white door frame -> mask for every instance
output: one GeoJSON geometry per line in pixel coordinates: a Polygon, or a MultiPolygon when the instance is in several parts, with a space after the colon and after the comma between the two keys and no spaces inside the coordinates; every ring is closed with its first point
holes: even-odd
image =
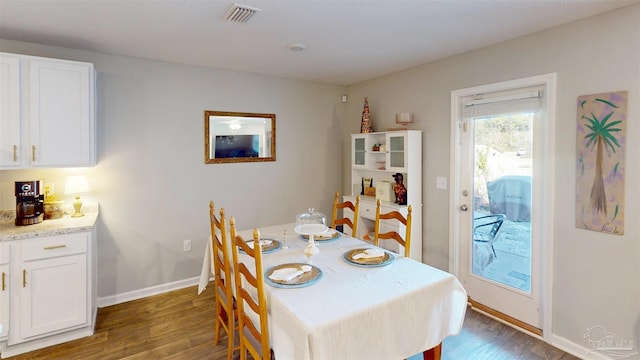
{"type": "Polygon", "coordinates": [[[543,127],[544,141],[543,148],[546,155],[542,164],[533,164],[543,171],[541,188],[542,192],[541,202],[534,207],[538,209],[535,214],[541,221],[541,229],[540,238],[546,239],[540,250],[540,267],[541,277],[539,305],[542,313],[542,327],[544,339],[550,339],[552,334],[552,296],[553,274],[553,235],[554,191],[555,145],[556,79],[556,73],[552,73],[532,77],[455,90],[451,91],[450,169],[451,189],[449,195],[450,210],[449,219],[449,271],[459,277],[460,261],[459,255],[460,247],[460,215],[459,206],[463,203],[462,196],[458,190],[460,186],[458,173],[460,166],[461,157],[469,154],[462,154],[457,150],[461,134],[459,127],[460,121],[463,117],[462,112],[462,98],[466,96],[502,90],[538,85],[545,85],[543,96],[546,110],[543,127]]]}

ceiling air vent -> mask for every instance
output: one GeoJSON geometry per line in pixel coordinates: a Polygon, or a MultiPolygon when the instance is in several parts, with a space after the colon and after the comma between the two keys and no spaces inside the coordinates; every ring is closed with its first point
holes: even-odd
{"type": "Polygon", "coordinates": [[[242,23],[246,23],[257,11],[261,11],[261,9],[251,7],[234,3],[227,12],[224,17],[225,20],[230,21],[242,23]]]}

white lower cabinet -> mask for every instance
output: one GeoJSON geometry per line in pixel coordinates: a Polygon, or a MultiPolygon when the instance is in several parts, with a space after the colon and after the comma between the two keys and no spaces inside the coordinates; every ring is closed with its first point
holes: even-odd
{"type": "Polygon", "coordinates": [[[8,244],[0,243],[0,274],[1,278],[0,280],[1,284],[0,293],[0,341],[6,340],[8,334],[9,324],[9,301],[10,297],[9,292],[10,287],[9,285],[10,281],[9,264],[9,249],[8,244]]]}
{"type": "Polygon", "coordinates": [[[11,281],[11,299],[9,313],[10,326],[8,330],[8,341],[2,348],[2,358],[93,334],[95,298],[93,292],[92,259],[91,252],[93,240],[93,232],[80,232],[68,234],[43,237],[12,241],[12,259],[10,267],[13,275],[11,281]]]}

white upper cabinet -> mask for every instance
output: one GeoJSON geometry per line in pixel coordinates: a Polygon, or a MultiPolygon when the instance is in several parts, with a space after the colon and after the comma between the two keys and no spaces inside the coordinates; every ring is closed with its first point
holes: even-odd
{"type": "Polygon", "coordinates": [[[407,148],[406,146],[408,133],[405,132],[401,133],[386,133],[386,143],[388,148],[386,152],[386,156],[387,170],[395,172],[406,172],[407,166],[407,148]]]}
{"type": "MultiPolygon", "coordinates": [[[[1,79],[2,89],[0,93],[2,107],[7,103],[15,106],[12,94],[19,94],[18,126],[20,133],[17,145],[0,136],[0,168],[60,167],[92,166],[96,163],[95,108],[95,72],[92,64],[88,63],[0,53],[0,59],[3,66],[1,74],[5,73],[5,63],[10,64],[17,59],[19,63],[18,69],[19,81],[15,82],[9,77],[1,79]]],[[[1,128],[15,126],[15,116],[6,115],[3,108],[0,123],[1,128]]]]}
{"type": "Polygon", "coordinates": [[[19,153],[21,148],[21,124],[20,65],[20,59],[16,56],[4,56],[0,55],[0,167],[7,167],[5,168],[18,167],[21,165],[21,158],[19,153]]]}
{"type": "Polygon", "coordinates": [[[366,149],[367,143],[367,135],[352,135],[352,154],[353,164],[352,164],[354,168],[366,168],[367,166],[366,157],[367,153],[366,149]]]}

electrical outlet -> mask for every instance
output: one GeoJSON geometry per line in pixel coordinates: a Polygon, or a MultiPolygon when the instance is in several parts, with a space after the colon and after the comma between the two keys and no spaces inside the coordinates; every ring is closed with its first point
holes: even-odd
{"type": "Polygon", "coordinates": [[[436,177],[436,188],[439,189],[447,189],[447,178],[445,177],[436,177]]]}
{"type": "Polygon", "coordinates": [[[192,249],[192,241],[189,239],[185,240],[183,240],[183,251],[186,252],[190,252],[192,249]]]}

